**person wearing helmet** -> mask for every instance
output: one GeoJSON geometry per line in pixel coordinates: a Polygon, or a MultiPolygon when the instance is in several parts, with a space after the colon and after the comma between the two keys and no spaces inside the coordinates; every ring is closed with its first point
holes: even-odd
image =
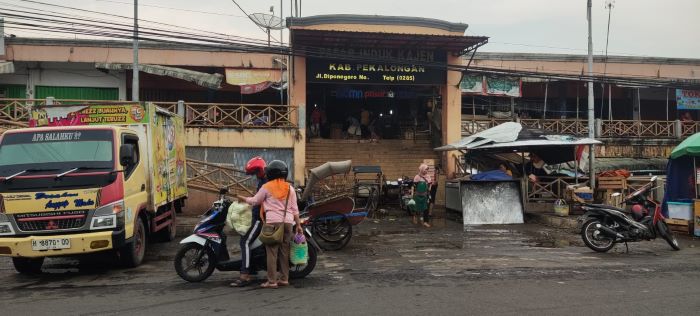
{"type": "Polygon", "coordinates": [[[260,286],[264,288],[275,288],[289,285],[289,263],[290,243],[293,236],[293,224],[296,224],[296,234],[304,234],[300,222],[296,195],[294,189],[286,180],[288,173],[288,167],[283,161],[275,160],[268,164],[265,170],[265,175],[268,180],[253,197],[236,196],[238,199],[252,205],[262,205],[265,223],[273,225],[276,230],[279,225],[284,225],[284,233],[282,243],[275,245],[266,245],[267,273],[268,280],[260,286]],[[279,279],[277,276],[279,266],[279,279]]]}
{"type": "MultiPolygon", "coordinates": [[[[231,286],[236,287],[241,287],[246,286],[252,283],[252,280],[250,268],[251,248],[253,243],[259,236],[262,226],[262,222],[260,216],[260,206],[254,206],[252,209],[252,220],[251,225],[245,234],[241,236],[240,240],[241,256],[241,266],[239,278],[232,283],[231,286]]],[[[248,175],[255,175],[257,179],[257,184],[256,193],[267,181],[265,175],[266,162],[262,157],[257,156],[250,159],[245,166],[245,173],[248,175]]]]}

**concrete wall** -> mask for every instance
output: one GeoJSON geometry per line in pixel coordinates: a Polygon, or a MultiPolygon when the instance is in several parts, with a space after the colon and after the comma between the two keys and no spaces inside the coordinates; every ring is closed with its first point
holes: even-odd
{"type": "Polygon", "coordinates": [[[116,72],[112,71],[108,74],[97,70],[92,63],[44,62],[15,62],[15,74],[4,74],[0,75],[0,84],[19,84],[27,86],[27,98],[34,98],[35,86],[42,86],[92,87],[99,88],[119,88],[119,100],[126,100],[126,80],[124,72],[116,72]]]}

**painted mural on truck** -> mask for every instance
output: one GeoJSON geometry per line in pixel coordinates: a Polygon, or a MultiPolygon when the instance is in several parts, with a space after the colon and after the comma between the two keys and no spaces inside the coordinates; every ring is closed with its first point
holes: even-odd
{"type": "MultiPolygon", "coordinates": [[[[185,155],[185,139],[181,136],[185,134],[184,126],[184,122],[181,117],[168,115],[156,115],[153,112],[151,116],[151,126],[153,127],[152,142],[154,149],[152,152],[154,164],[153,185],[155,189],[154,196],[154,201],[155,205],[161,205],[173,200],[176,197],[182,196],[187,194],[185,155]]],[[[151,111],[156,111],[156,107],[152,107],[151,111]]]]}

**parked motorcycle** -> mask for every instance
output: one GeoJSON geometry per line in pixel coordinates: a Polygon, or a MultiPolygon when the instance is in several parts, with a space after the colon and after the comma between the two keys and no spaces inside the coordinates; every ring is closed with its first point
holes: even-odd
{"type": "Polygon", "coordinates": [[[583,208],[586,212],[580,219],[583,223],[581,233],[584,243],[591,249],[598,252],[607,252],[617,243],[623,243],[654,239],[660,236],[675,250],[680,250],[679,244],[673,233],[669,228],[661,212],[661,206],[659,202],[652,199],[650,194],[657,177],[652,177],[651,181],[639,189],[631,193],[624,198],[621,204],[631,205],[631,216],[624,210],[613,206],[598,204],[584,204],[583,208]]]}
{"type": "Polygon", "coordinates": [[[399,202],[400,208],[410,213],[408,206],[408,202],[412,199],[412,189],[414,184],[413,179],[405,176],[398,179],[399,189],[399,202]]]}
{"type": "MultiPolygon", "coordinates": [[[[198,282],[203,281],[209,277],[215,269],[222,271],[239,271],[241,266],[240,258],[231,260],[227,247],[227,235],[223,232],[229,207],[232,202],[224,197],[229,191],[222,189],[218,200],[214,202],[212,207],[203,215],[203,219],[195,226],[193,234],[181,241],[181,247],[175,256],[174,263],[177,274],[183,279],[190,282],[198,282]]],[[[289,277],[293,279],[303,278],[314,270],[317,259],[317,254],[320,248],[313,238],[310,229],[302,223],[308,244],[308,261],[306,265],[290,265],[289,277]]],[[[265,248],[260,241],[256,240],[252,245],[251,258],[251,272],[266,270],[266,253],[265,248]]]]}

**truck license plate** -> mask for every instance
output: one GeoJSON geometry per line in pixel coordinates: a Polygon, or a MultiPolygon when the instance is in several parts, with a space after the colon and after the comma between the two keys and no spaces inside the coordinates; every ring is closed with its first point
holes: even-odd
{"type": "Polygon", "coordinates": [[[32,240],[32,250],[37,251],[57,249],[66,249],[70,248],[70,239],[66,238],[56,238],[52,239],[48,239],[32,240]]]}

